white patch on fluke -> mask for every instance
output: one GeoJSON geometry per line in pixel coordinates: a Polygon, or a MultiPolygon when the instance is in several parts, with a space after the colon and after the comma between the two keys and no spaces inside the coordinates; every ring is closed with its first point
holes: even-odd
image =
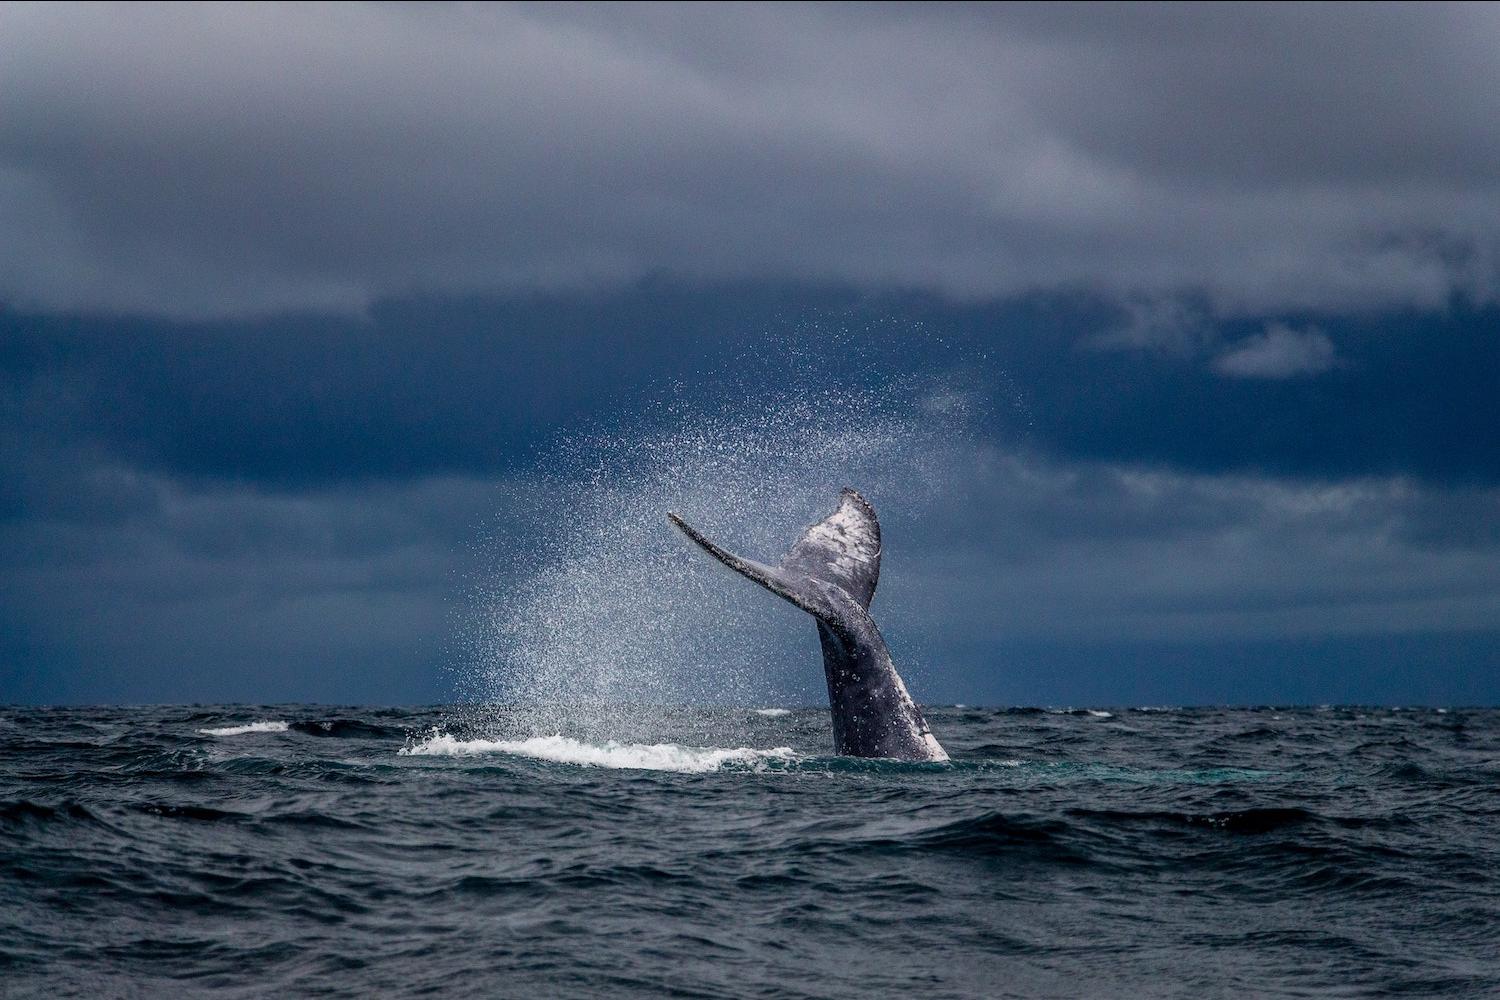
{"type": "Polygon", "coordinates": [[[867,607],[872,597],[879,572],[881,550],[879,528],[868,502],[856,492],[846,489],[841,492],[839,506],[832,514],[804,529],[780,562],[780,568],[795,577],[807,577],[835,584],[847,592],[863,607],[867,607]]]}
{"type": "Polygon", "coordinates": [[[255,733],[276,733],[288,731],[289,725],[286,721],[257,721],[249,724],[216,728],[204,728],[197,730],[201,734],[219,737],[234,736],[255,733]]]}
{"type": "Polygon", "coordinates": [[[766,749],[689,747],[676,744],[628,744],[611,741],[588,743],[560,735],[531,737],[519,740],[462,740],[443,733],[435,733],[427,739],[404,748],[398,753],[410,756],[472,756],[501,753],[582,766],[691,773],[716,772],[729,763],[754,769],[770,760],[793,760],[796,755],[790,747],[766,749]]]}

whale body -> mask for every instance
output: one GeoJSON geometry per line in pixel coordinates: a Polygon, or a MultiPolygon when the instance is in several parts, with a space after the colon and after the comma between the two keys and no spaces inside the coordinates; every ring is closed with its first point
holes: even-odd
{"type": "Polygon", "coordinates": [[[811,614],[816,622],[824,661],[836,753],[844,755],[912,761],[948,761],[948,755],[933,735],[897,671],[886,645],[868,609],[878,582],[881,550],[880,531],[874,507],[855,490],[845,488],[836,512],[805,529],[777,566],[763,564],[724,550],[674,513],[666,514],[673,524],[718,561],[811,614]]]}

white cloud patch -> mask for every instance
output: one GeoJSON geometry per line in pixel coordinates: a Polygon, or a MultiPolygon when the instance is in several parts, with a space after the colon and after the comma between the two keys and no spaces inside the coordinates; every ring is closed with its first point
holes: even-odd
{"type": "Polygon", "coordinates": [[[1454,294],[1493,300],[1500,281],[1500,122],[1488,96],[1500,91],[1499,10],[1489,6],[1263,7],[716,7],[309,5],[178,6],[6,5],[0,23],[0,301],[26,308],[222,317],[303,308],[355,311],[386,295],[608,286],[662,271],[691,279],[833,281],[988,297],[1056,287],[1127,297],[1195,294],[1220,314],[1442,305],[1454,294]]]}
{"type": "Polygon", "coordinates": [[[1285,324],[1272,323],[1260,334],[1244,339],[1212,361],[1212,369],[1223,376],[1250,379],[1285,379],[1319,374],[1334,368],[1338,363],[1334,344],[1328,336],[1316,327],[1296,329],[1285,324]]]}

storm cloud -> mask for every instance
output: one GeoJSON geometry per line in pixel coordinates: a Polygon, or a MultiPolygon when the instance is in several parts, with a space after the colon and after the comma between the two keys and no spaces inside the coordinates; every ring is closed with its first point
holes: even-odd
{"type": "MultiPolygon", "coordinates": [[[[1500,11],[1483,5],[36,5],[0,5],[0,634],[0,701],[432,701],[497,668],[470,639],[532,560],[556,549],[546,517],[598,509],[639,471],[640,442],[674,440],[673,427],[715,426],[724,449],[767,467],[744,531],[780,539],[789,496],[836,491],[843,468],[775,481],[776,462],[801,453],[795,426],[768,451],[734,452],[734,431],[793,420],[803,400],[834,415],[808,432],[860,439],[863,411],[837,412],[840,401],[877,399],[905,486],[862,476],[888,526],[879,618],[924,699],[1021,703],[1494,702],[1500,698],[1500,350],[1500,11]],[[579,441],[625,441],[617,465],[579,464],[579,441]]],[[[807,622],[766,608],[770,674],[740,677],[744,695],[821,697],[807,622]]],[[[653,496],[640,521],[652,561],[678,553],[653,496]]],[[[626,612],[657,562],[616,589],[626,612]]],[[[661,658],[654,627],[638,634],[637,659],[661,658]]],[[[711,482],[695,502],[715,514],[711,482]]]]}
{"type": "Polygon", "coordinates": [[[1194,296],[1218,318],[1299,310],[1360,311],[1494,301],[1500,248],[1500,13],[1488,6],[945,7],[905,6],[626,7],[330,5],[181,7],[24,5],[0,11],[0,297],[25,310],[216,318],[314,309],[356,313],[389,296],[618,287],[659,272],[694,280],[831,282],[983,298],[1052,289],[1121,298],[1194,296]]]}
{"type": "MultiPolygon", "coordinates": [[[[919,504],[884,495],[887,544],[879,605],[883,628],[907,672],[929,700],[1069,703],[1273,701],[1482,703],[1500,697],[1500,674],[1489,668],[1500,598],[1500,489],[1426,487],[1400,478],[1289,482],[1250,476],[1185,474],[1054,458],[984,444],[954,451],[935,473],[946,487],[919,504]]],[[[512,517],[505,480],[453,477],[292,492],[198,483],[100,465],[75,477],[94,485],[93,506],[59,506],[0,522],[0,683],[7,701],[439,701],[495,668],[486,645],[465,646],[491,595],[508,590],[497,570],[526,565],[537,536],[512,517]]],[[[769,672],[747,675],[733,647],[698,665],[752,698],[793,690],[817,699],[816,640],[804,618],[751,601],[777,655],[769,672]]],[[[677,553],[679,541],[661,521],[661,551],[677,553]]],[[[741,529],[791,535],[798,524],[741,529]]]]}
{"type": "MultiPolygon", "coordinates": [[[[0,434],[15,455],[0,507],[71,502],[30,461],[47,453],[82,454],[165,475],[282,490],[438,476],[502,476],[524,471],[550,442],[595,426],[640,427],[660,418],[667,402],[708,410],[756,406],[755,386],[802,386],[807,393],[959,371],[998,416],[995,433],[1067,459],[1309,478],[1396,476],[1442,483],[1500,483],[1500,454],[1492,445],[1500,393],[1499,310],[1325,318],[1316,322],[1192,320],[1191,332],[1165,343],[1097,346],[1142,315],[1078,296],[957,304],[932,297],[863,295],[793,286],[683,288],[659,282],[610,293],[382,303],[362,319],[299,318],[202,325],[0,314],[0,434]]],[[[1160,332],[1160,311],[1149,311],[1145,321],[1160,332]]]]}

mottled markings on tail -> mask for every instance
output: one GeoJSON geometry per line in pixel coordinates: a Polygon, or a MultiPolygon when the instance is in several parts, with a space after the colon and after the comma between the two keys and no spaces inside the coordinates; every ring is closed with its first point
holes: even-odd
{"type": "Polygon", "coordinates": [[[871,602],[879,579],[881,548],[880,528],[873,507],[856,490],[845,488],[838,509],[828,517],[808,527],[781,560],[781,568],[796,575],[825,581],[840,587],[867,609],[871,602]]]}

